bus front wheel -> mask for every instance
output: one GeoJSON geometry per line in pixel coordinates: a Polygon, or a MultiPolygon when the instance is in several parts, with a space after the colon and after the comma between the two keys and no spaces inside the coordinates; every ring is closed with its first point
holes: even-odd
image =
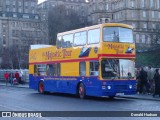
{"type": "Polygon", "coordinates": [[[78,91],[79,95],[80,98],[83,99],[86,97],[86,93],[84,84],[82,83],[80,83],[78,91]]]}
{"type": "Polygon", "coordinates": [[[42,94],[44,94],[44,85],[43,81],[40,81],[38,88],[38,91],[42,94]]]}

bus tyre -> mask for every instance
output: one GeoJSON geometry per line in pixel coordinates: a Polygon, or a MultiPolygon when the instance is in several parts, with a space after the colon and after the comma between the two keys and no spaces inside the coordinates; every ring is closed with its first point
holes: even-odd
{"type": "Polygon", "coordinates": [[[43,81],[40,81],[38,88],[38,91],[42,94],[46,93],[44,91],[44,85],[43,81]]]}
{"type": "Polygon", "coordinates": [[[82,83],[80,83],[78,91],[79,95],[80,98],[83,99],[86,97],[86,93],[84,84],[82,83]]]}

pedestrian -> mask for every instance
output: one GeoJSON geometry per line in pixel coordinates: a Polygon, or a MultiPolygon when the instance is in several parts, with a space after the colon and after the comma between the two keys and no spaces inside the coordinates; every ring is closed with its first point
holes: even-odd
{"type": "Polygon", "coordinates": [[[23,83],[22,79],[23,75],[23,71],[21,70],[19,74],[19,81],[22,85],[23,83]]]}
{"type": "Polygon", "coordinates": [[[150,85],[150,90],[153,94],[154,91],[153,88],[154,84],[153,86],[154,82],[153,81],[154,73],[152,68],[150,64],[148,67],[147,73],[148,77],[147,76],[149,87],[150,85]]]}
{"type": "Polygon", "coordinates": [[[5,83],[6,81],[6,87],[8,82],[9,76],[9,75],[7,71],[4,73],[5,83]]]}
{"type": "Polygon", "coordinates": [[[160,97],[160,69],[156,69],[154,77],[155,85],[155,90],[153,96],[154,98],[155,95],[159,95],[160,97]]]}
{"type": "Polygon", "coordinates": [[[18,71],[16,71],[15,76],[16,80],[17,78],[18,84],[20,82],[19,79],[19,75],[18,71]]]}
{"type": "Polygon", "coordinates": [[[9,75],[9,80],[11,85],[13,85],[13,83],[12,72],[10,72],[9,75]]]}
{"type": "Polygon", "coordinates": [[[140,75],[140,68],[137,68],[136,74],[137,86],[137,94],[141,93],[140,92],[140,86],[141,82],[140,75]]]}
{"type": "Polygon", "coordinates": [[[141,67],[140,74],[139,79],[140,77],[141,82],[140,87],[140,93],[142,93],[143,92],[144,94],[143,87],[144,89],[144,85],[148,94],[149,94],[149,89],[147,81],[147,73],[148,72],[144,71],[143,67],[141,67]]]}

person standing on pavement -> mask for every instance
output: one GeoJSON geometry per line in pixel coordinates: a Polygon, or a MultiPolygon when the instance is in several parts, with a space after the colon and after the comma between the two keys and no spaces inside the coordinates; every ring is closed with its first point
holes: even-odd
{"type": "Polygon", "coordinates": [[[149,87],[150,85],[150,90],[153,94],[153,83],[154,85],[153,81],[154,73],[150,64],[148,67],[147,73],[148,77],[147,76],[149,87]]]}
{"type": "Polygon", "coordinates": [[[144,85],[148,94],[149,94],[149,90],[147,80],[147,73],[148,72],[144,71],[143,67],[141,67],[140,74],[139,79],[140,77],[141,82],[140,87],[140,94],[142,94],[142,92],[145,92],[143,91],[144,85]]]}
{"type": "Polygon", "coordinates": [[[19,75],[18,71],[16,71],[15,76],[15,77],[19,84],[20,81],[19,80],[19,75]]]}
{"type": "Polygon", "coordinates": [[[13,85],[12,72],[9,73],[9,78],[11,85],[13,85]]]}
{"type": "Polygon", "coordinates": [[[6,87],[8,82],[9,76],[9,75],[7,71],[4,73],[5,83],[6,81],[6,87]]]}
{"type": "Polygon", "coordinates": [[[154,98],[155,95],[159,95],[160,97],[160,69],[156,69],[155,76],[154,74],[155,86],[155,91],[153,95],[154,98]]]}
{"type": "Polygon", "coordinates": [[[137,68],[136,74],[137,86],[137,91],[136,91],[138,95],[140,92],[140,86],[141,82],[140,77],[140,68],[137,68]]]}

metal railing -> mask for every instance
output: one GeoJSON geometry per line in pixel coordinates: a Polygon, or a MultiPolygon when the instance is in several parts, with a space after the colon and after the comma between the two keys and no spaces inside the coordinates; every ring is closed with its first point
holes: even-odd
{"type": "Polygon", "coordinates": [[[21,70],[23,74],[21,79],[23,80],[21,81],[28,82],[29,82],[29,70],[27,69],[20,69],[22,70],[18,69],[0,69],[0,81],[4,81],[5,79],[4,78],[4,74],[7,70],[8,73],[12,73],[19,72],[20,74],[21,70]]]}

